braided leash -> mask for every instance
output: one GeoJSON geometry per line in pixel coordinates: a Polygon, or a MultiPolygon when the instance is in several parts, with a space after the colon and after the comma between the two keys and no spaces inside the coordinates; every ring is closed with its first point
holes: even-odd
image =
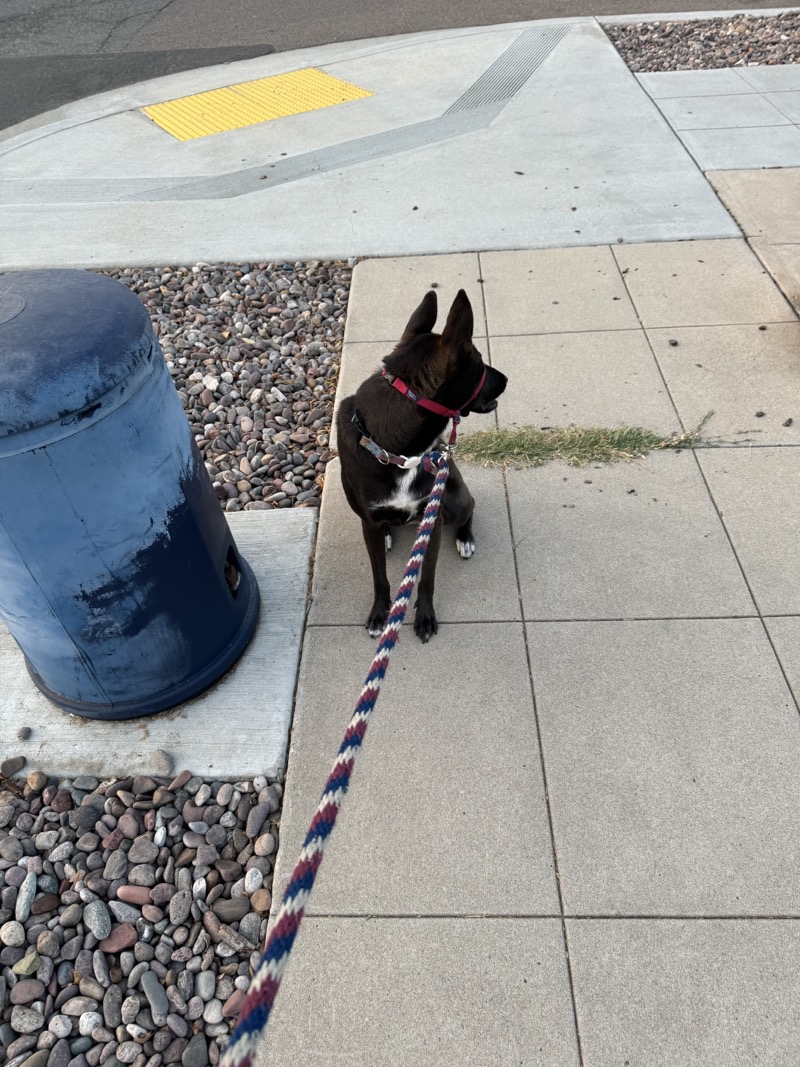
{"type": "Polygon", "coordinates": [[[418,530],[414,546],[354,712],[306,836],[299,858],[283,896],[281,906],[255,972],[236,1027],[220,1061],[220,1067],[252,1067],[262,1031],[266,1026],[323,854],[348,786],[356,754],[365,736],[370,715],[374,709],[391,654],[397,642],[439,511],[449,470],[448,448],[438,458],[439,469],[418,530]]]}

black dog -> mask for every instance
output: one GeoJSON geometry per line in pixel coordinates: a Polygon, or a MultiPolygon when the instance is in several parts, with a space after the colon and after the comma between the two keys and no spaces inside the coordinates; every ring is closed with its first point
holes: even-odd
{"type": "MultiPolygon", "coordinates": [[[[343,400],[336,420],[343,486],[349,504],[360,518],[372,569],[375,597],[366,625],[372,637],[381,634],[391,606],[390,589],[386,573],[385,554],[391,546],[390,528],[419,519],[433,485],[436,470],[425,457],[432,451],[444,447],[440,439],[451,415],[494,411],[508,380],[503,374],[485,364],[472,342],[473,314],[467,294],[461,289],[453,302],[443,334],[432,333],[437,317],[436,292],[429,291],[411,318],[396,349],[383,360],[383,369],[366,380],[354,395],[343,400]]],[[[435,573],[443,521],[456,525],[456,549],[465,560],[471,557],[475,548],[472,527],[474,500],[451,459],[442,507],[433,531],[420,576],[414,630],[423,643],[439,630],[433,606],[435,573]]]]}

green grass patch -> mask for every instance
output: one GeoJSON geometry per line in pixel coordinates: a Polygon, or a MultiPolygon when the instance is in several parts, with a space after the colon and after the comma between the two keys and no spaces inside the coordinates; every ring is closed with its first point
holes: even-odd
{"type": "Polygon", "coordinates": [[[508,464],[516,466],[537,467],[551,460],[559,460],[573,466],[636,460],[655,450],[695,447],[700,441],[700,432],[711,412],[701,422],[696,429],[683,434],[666,437],[639,427],[604,428],[600,427],[569,427],[500,429],[470,434],[458,441],[457,458],[475,462],[487,466],[508,464]]]}

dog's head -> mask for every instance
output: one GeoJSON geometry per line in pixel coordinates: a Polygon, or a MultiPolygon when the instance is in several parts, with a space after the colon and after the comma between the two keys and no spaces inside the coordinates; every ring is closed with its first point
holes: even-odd
{"type": "Polygon", "coordinates": [[[442,335],[433,333],[438,309],[436,293],[431,289],[411,317],[399,343],[391,355],[383,360],[386,371],[400,378],[420,395],[465,415],[470,412],[487,413],[497,408],[497,399],[506,387],[507,377],[492,367],[484,364],[482,356],[472,341],[474,322],[471,304],[464,290],[459,290],[450,309],[442,335]],[[479,384],[485,372],[484,384],[476,394],[479,384]]]}

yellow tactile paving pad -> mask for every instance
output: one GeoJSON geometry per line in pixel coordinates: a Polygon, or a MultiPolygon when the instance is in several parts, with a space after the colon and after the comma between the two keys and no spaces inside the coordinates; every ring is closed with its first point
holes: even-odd
{"type": "Polygon", "coordinates": [[[327,107],[340,103],[372,96],[371,92],[313,68],[296,71],[237,84],[145,107],[140,109],[164,130],[180,141],[185,141],[327,107]]]}

